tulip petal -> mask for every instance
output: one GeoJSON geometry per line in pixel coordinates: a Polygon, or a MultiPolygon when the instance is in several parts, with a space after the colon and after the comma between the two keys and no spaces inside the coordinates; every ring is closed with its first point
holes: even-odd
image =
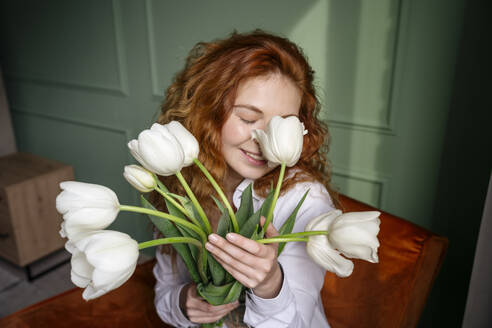
{"type": "Polygon", "coordinates": [[[169,130],[169,132],[174,135],[180,144],[183,150],[185,157],[183,166],[185,167],[191,165],[194,159],[198,157],[199,151],[199,146],[198,142],[194,136],[180,123],[176,121],[172,121],[164,126],[169,130]]]}
{"type": "Polygon", "coordinates": [[[101,289],[97,289],[92,286],[93,285],[88,285],[85,289],[82,295],[83,299],[87,301],[90,300],[97,298],[107,293],[108,291],[101,289]]]}
{"type": "Polygon", "coordinates": [[[181,147],[175,137],[169,134],[165,135],[155,131],[145,130],[139,134],[138,142],[139,141],[140,156],[142,156],[149,167],[145,167],[155,173],[165,176],[173,175],[177,172],[180,171],[183,165],[184,155],[181,147]]]}
{"type": "Polygon", "coordinates": [[[253,139],[258,141],[262,154],[263,157],[268,160],[268,166],[270,167],[274,167],[278,165],[279,161],[268,146],[270,143],[268,135],[262,130],[253,130],[252,133],[252,137],[253,139]]]}
{"type": "Polygon", "coordinates": [[[264,157],[269,161],[268,165],[271,167],[283,163],[290,167],[294,166],[300,158],[303,146],[303,135],[308,132],[304,130],[304,126],[295,115],[284,118],[278,116],[274,116],[269,122],[265,131],[259,130],[252,130],[252,138],[258,141],[264,157]]]}
{"type": "Polygon", "coordinates": [[[107,201],[110,203],[115,203],[119,204],[117,196],[112,190],[104,186],[95,184],[73,181],[67,181],[60,183],[60,188],[74,194],[79,195],[83,199],[98,199],[107,201]]]}
{"type": "Polygon", "coordinates": [[[127,145],[132,155],[142,166],[146,167],[146,164],[142,157],[140,156],[139,149],[138,140],[134,139],[133,139],[127,145]]]}
{"type": "Polygon", "coordinates": [[[344,213],[343,216],[338,220],[343,220],[344,222],[353,223],[357,223],[361,222],[374,220],[379,217],[381,213],[378,211],[361,211],[357,212],[352,212],[344,213]]]}
{"type": "Polygon", "coordinates": [[[128,182],[134,187],[138,190],[142,192],[148,192],[152,191],[155,187],[156,183],[153,176],[151,172],[150,172],[144,168],[137,165],[128,165],[124,167],[124,171],[123,175],[128,182]]]}
{"type": "Polygon", "coordinates": [[[378,257],[377,252],[374,248],[363,245],[357,245],[353,244],[351,245],[345,246],[343,250],[339,251],[345,256],[349,258],[360,259],[373,263],[378,263],[378,257]]]}
{"type": "Polygon", "coordinates": [[[136,267],[135,262],[130,267],[124,270],[117,272],[110,272],[96,269],[92,277],[93,285],[96,288],[101,288],[109,290],[114,289],[122,285],[133,273],[136,267]]]}
{"type": "Polygon", "coordinates": [[[61,228],[59,232],[59,233],[62,238],[66,238],[67,236],[67,234],[65,230],[65,222],[62,222],[61,224],[61,228]]]}
{"type": "Polygon", "coordinates": [[[85,245],[84,249],[88,262],[95,267],[101,270],[111,272],[115,272],[126,269],[138,260],[138,243],[126,234],[116,231],[105,231],[102,233],[91,236],[90,242],[85,245]]]}
{"type": "Polygon", "coordinates": [[[86,287],[89,283],[94,269],[88,262],[85,255],[81,252],[76,252],[72,255],[71,262],[71,279],[73,283],[77,286],[82,288],[86,287]]]}
{"type": "MultiPolygon", "coordinates": [[[[346,277],[350,276],[353,270],[353,262],[341,256],[336,250],[332,249],[326,241],[320,241],[320,239],[315,240],[312,236],[307,243],[306,248],[307,252],[314,261],[319,265],[329,271],[334,273],[340,277],[346,277]]],[[[321,237],[326,240],[326,236],[314,236],[317,237],[321,237]]]]}
{"type": "Polygon", "coordinates": [[[378,262],[377,250],[379,246],[379,240],[376,238],[379,231],[380,219],[377,217],[381,214],[375,210],[370,212],[356,212],[346,213],[336,218],[329,227],[330,233],[328,237],[330,244],[336,249],[349,258],[356,258],[365,260],[374,263],[378,262]]]}
{"type": "Polygon", "coordinates": [[[326,231],[334,220],[342,214],[343,213],[339,210],[332,210],[332,211],[322,214],[317,217],[314,218],[306,225],[305,230],[306,231],[324,230],[326,231]]]}

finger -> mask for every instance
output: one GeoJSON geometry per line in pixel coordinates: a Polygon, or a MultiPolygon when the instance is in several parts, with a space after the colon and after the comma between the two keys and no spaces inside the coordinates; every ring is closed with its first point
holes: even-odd
{"type": "Polygon", "coordinates": [[[221,248],[228,253],[233,257],[240,260],[244,263],[248,265],[253,265],[258,259],[255,257],[261,257],[263,258],[268,256],[268,248],[264,245],[235,233],[228,233],[226,236],[227,240],[215,234],[211,234],[208,239],[217,247],[221,248]]]}
{"type": "Polygon", "coordinates": [[[252,288],[256,287],[256,285],[254,281],[248,276],[243,273],[234,267],[218,258],[217,259],[217,260],[224,268],[227,271],[238,281],[243,285],[248,288],[252,288]]]}
{"type": "Polygon", "coordinates": [[[188,316],[189,320],[194,323],[198,323],[200,324],[207,323],[211,323],[216,321],[220,319],[226,315],[227,313],[223,315],[212,316],[208,315],[203,315],[200,313],[196,313],[198,314],[193,313],[188,316]]]}
{"type": "Polygon", "coordinates": [[[258,256],[256,253],[260,252],[260,247],[265,246],[246,238],[240,235],[236,234],[229,233],[227,236],[227,240],[216,234],[209,235],[209,240],[212,245],[221,250],[227,253],[234,258],[240,260],[245,264],[250,265],[254,264],[257,260],[256,256],[258,256]]]}
{"type": "MultiPolygon", "coordinates": [[[[215,246],[210,243],[206,243],[206,247],[208,251],[210,251],[216,260],[220,261],[220,263],[227,263],[230,267],[248,277],[253,277],[256,273],[256,266],[246,264],[224,251],[220,248],[215,246]]],[[[263,262],[262,259],[257,258],[256,261],[252,260],[251,259],[251,263],[257,265],[263,262]]],[[[233,252],[240,258],[240,253],[233,252]]]]}
{"type": "Polygon", "coordinates": [[[236,307],[239,303],[238,301],[226,304],[220,305],[215,306],[210,304],[204,300],[200,298],[190,298],[189,307],[198,310],[202,311],[210,315],[223,311],[227,311],[236,307]]]}
{"type": "Polygon", "coordinates": [[[210,313],[212,312],[205,312],[200,310],[194,309],[190,309],[188,313],[188,316],[191,321],[199,323],[205,323],[217,321],[239,306],[238,302],[235,306],[221,310],[221,311],[210,313]]]}
{"type": "Polygon", "coordinates": [[[211,317],[222,316],[228,313],[234,309],[239,305],[237,303],[237,305],[230,307],[220,309],[222,310],[216,311],[205,311],[201,309],[191,308],[189,309],[188,314],[191,316],[199,317],[197,316],[206,317],[211,317]]]}
{"type": "Polygon", "coordinates": [[[197,294],[196,284],[192,284],[189,289],[187,297],[189,301],[187,306],[197,309],[201,310],[207,313],[213,313],[225,310],[235,309],[239,304],[239,301],[235,301],[230,303],[219,305],[213,305],[204,300],[201,296],[197,294]]]}
{"type": "MultiPolygon", "coordinates": [[[[279,233],[276,229],[273,224],[270,223],[268,226],[266,231],[265,232],[265,236],[268,238],[274,237],[279,235],[279,233]]],[[[260,224],[263,228],[263,226],[266,220],[264,216],[261,216],[260,220],[260,224]]]]}

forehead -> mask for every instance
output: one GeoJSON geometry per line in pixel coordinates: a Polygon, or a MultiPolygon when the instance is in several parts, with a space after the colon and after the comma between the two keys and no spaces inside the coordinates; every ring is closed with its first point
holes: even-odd
{"type": "Polygon", "coordinates": [[[300,90],[289,78],[279,74],[270,74],[270,75],[251,78],[246,80],[239,85],[234,105],[247,105],[257,107],[264,115],[273,116],[299,115],[299,111],[301,103],[302,95],[300,90]]]}

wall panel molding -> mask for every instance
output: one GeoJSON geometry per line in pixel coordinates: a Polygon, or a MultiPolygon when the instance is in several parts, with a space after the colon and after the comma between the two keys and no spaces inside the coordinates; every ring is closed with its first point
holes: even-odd
{"type": "Polygon", "coordinates": [[[153,9],[152,0],[145,0],[145,11],[146,15],[145,20],[147,24],[147,32],[148,48],[150,67],[151,84],[152,90],[152,96],[157,99],[161,100],[165,93],[159,89],[158,84],[158,79],[157,74],[158,70],[156,56],[156,49],[154,29],[154,22],[152,13],[153,9]]]}
{"type": "Polygon", "coordinates": [[[328,121],[331,126],[352,130],[356,130],[376,133],[386,135],[396,135],[395,118],[399,107],[397,102],[398,92],[397,82],[401,80],[401,73],[399,69],[399,65],[400,59],[403,53],[402,49],[404,45],[401,37],[405,35],[409,12],[409,0],[399,0],[394,3],[396,14],[394,26],[394,37],[391,46],[391,52],[390,67],[388,75],[388,92],[384,106],[384,116],[378,119],[371,120],[363,119],[359,119],[356,117],[343,117],[343,114],[338,116],[336,112],[328,113],[328,121]]]}
{"type": "MultiPolygon", "coordinates": [[[[344,179],[351,180],[356,183],[362,183],[370,186],[376,194],[376,200],[372,202],[373,206],[380,209],[384,209],[387,203],[387,199],[388,189],[390,178],[389,176],[383,176],[379,174],[373,173],[368,173],[360,172],[353,170],[348,170],[343,168],[337,167],[333,167],[332,171],[332,175],[334,178],[339,177],[344,179]]],[[[372,203],[367,199],[357,197],[357,199],[368,203],[372,203]]],[[[349,189],[347,195],[350,196],[352,194],[349,189]]],[[[348,191],[343,190],[339,191],[346,193],[348,191]]],[[[361,196],[359,195],[353,195],[356,196],[361,196]]]]}
{"type": "Polygon", "coordinates": [[[40,113],[34,112],[27,109],[22,109],[18,107],[12,107],[12,114],[18,114],[35,117],[66,123],[82,126],[93,128],[119,134],[124,135],[126,140],[129,140],[131,134],[129,129],[118,127],[106,125],[99,123],[92,122],[88,120],[84,120],[64,117],[59,116],[50,114],[40,113]]]}
{"type": "Polygon", "coordinates": [[[47,77],[42,77],[11,71],[5,71],[5,77],[15,82],[19,82],[61,88],[73,89],[91,92],[96,92],[126,97],[128,94],[128,81],[126,65],[126,60],[124,36],[123,31],[121,7],[120,0],[111,0],[111,5],[112,9],[111,13],[113,24],[113,29],[115,53],[115,60],[117,64],[117,85],[106,85],[98,83],[90,83],[67,79],[59,80],[47,77]]]}

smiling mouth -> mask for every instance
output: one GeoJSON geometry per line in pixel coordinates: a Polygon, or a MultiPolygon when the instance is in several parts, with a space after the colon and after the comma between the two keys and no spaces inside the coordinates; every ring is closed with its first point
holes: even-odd
{"type": "Polygon", "coordinates": [[[259,165],[265,165],[267,162],[263,157],[261,154],[249,152],[245,150],[241,149],[241,150],[243,153],[252,164],[259,165]]]}

